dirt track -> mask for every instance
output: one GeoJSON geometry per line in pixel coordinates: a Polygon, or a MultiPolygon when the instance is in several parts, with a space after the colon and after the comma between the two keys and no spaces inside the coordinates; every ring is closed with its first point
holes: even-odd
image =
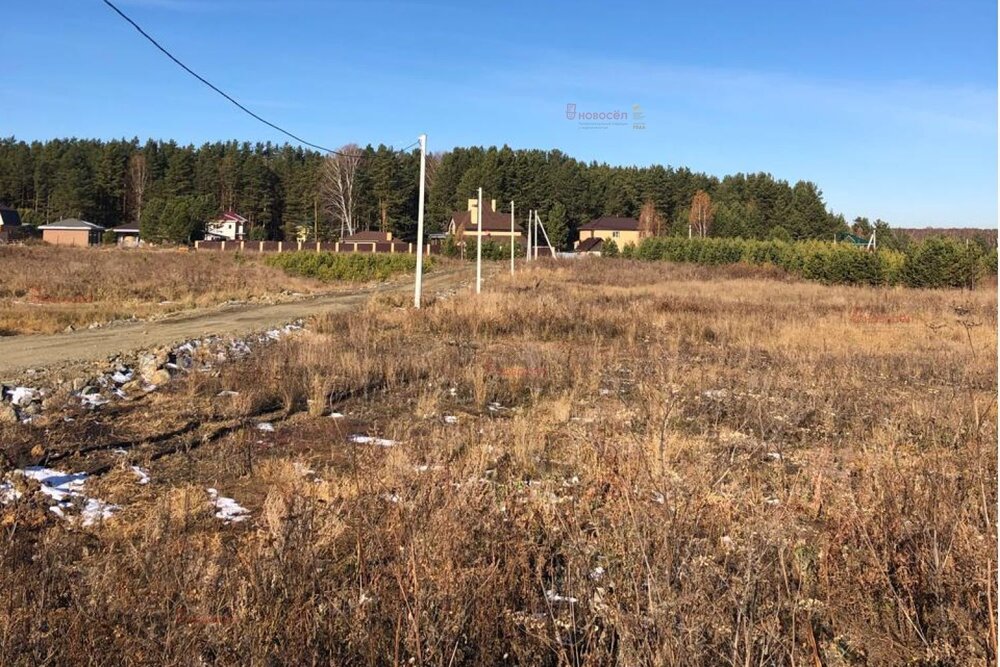
{"type": "MultiPolygon", "coordinates": [[[[0,376],[13,375],[28,368],[44,368],[52,365],[94,361],[133,350],[169,344],[195,337],[212,334],[236,335],[268,328],[319,313],[347,310],[359,306],[374,294],[389,292],[412,292],[413,283],[405,280],[361,288],[353,292],[322,295],[287,303],[268,305],[250,304],[230,307],[187,311],[167,318],[62,334],[0,337],[0,376]]],[[[456,287],[464,281],[474,280],[474,268],[463,267],[429,274],[424,278],[424,291],[429,297],[435,290],[456,287]]]]}

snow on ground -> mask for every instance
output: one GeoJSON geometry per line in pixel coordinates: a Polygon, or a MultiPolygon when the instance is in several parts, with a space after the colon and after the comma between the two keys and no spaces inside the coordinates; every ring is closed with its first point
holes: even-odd
{"type": "Polygon", "coordinates": [[[131,470],[136,477],[138,485],[145,485],[149,483],[150,477],[147,471],[138,466],[131,466],[131,470]]]}
{"type": "Polygon", "coordinates": [[[41,392],[33,388],[19,386],[7,390],[6,392],[10,398],[12,404],[18,407],[24,407],[36,400],[40,400],[41,392]]]}
{"type": "Polygon", "coordinates": [[[257,429],[263,432],[274,432],[275,428],[272,423],[268,422],[261,422],[257,424],[257,429]]]}
{"type": "Polygon", "coordinates": [[[354,443],[359,444],[371,444],[383,447],[390,447],[399,443],[393,440],[371,436],[357,434],[350,436],[349,440],[354,443]]]}
{"type": "Polygon", "coordinates": [[[227,523],[241,522],[247,519],[249,515],[249,510],[241,506],[232,498],[219,496],[216,488],[208,488],[207,491],[213,504],[217,510],[214,517],[221,519],[227,523]]]}
{"type": "MultiPolygon", "coordinates": [[[[12,472],[13,475],[22,475],[38,482],[42,493],[50,498],[55,503],[48,508],[58,516],[72,520],[70,512],[79,508],[79,515],[83,526],[89,526],[96,522],[108,519],[120,507],[95,498],[89,498],[84,493],[84,485],[88,475],[84,473],[69,473],[41,466],[30,466],[12,472]]],[[[8,480],[0,483],[0,502],[5,504],[20,498],[22,494],[15,489],[8,475],[8,480]]]]}
{"type": "Polygon", "coordinates": [[[444,422],[447,424],[457,424],[458,422],[458,417],[451,415],[448,415],[444,416],[444,422]]]}

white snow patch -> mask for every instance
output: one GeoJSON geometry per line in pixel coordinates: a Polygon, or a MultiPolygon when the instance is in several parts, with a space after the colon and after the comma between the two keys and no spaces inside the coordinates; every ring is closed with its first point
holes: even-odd
{"type": "Polygon", "coordinates": [[[606,571],[604,567],[598,566],[592,570],[589,574],[590,579],[596,581],[603,579],[606,571]]]}
{"type": "Polygon", "coordinates": [[[394,440],[359,434],[353,434],[349,439],[352,443],[359,444],[370,444],[383,447],[389,447],[397,445],[399,443],[394,440]]]}
{"type": "Polygon", "coordinates": [[[248,518],[249,510],[241,506],[232,498],[219,496],[216,488],[208,488],[207,491],[213,504],[217,510],[215,517],[221,519],[227,523],[241,522],[248,518]]]}
{"type": "Polygon", "coordinates": [[[145,485],[149,483],[150,479],[149,475],[147,471],[138,466],[131,466],[131,470],[137,478],[137,483],[140,485],[145,485]]]}
{"type": "Polygon", "coordinates": [[[239,392],[231,390],[222,390],[216,395],[219,397],[228,397],[235,396],[239,395],[239,392]]]}
{"type": "Polygon", "coordinates": [[[444,422],[447,424],[457,424],[458,422],[458,417],[451,415],[448,415],[444,416],[444,422]]]}
{"type": "Polygon", "coordinates": [[[577,598],[569,596],[564,596],[557,593],[552,589],[548,589],[545,594],[548,601],[552,603],[564,603],[573,604],[578,602],[577,598]]]}
{"type": "Polygon", "coordinates": [[[133,371],[127,369],[123,370],[117,370],[109,376],[113,382],[120,385],[131,381],[134,375],[133,371]]]}
{"type": "MultiPolygon", "coordinates": [[[[54,501],[54,505],[48,509],[62,518],[67,518],[67,510],[82,503],[80,514],[82,526],[89,526],[96,522],[110,518],[119,507],[95,498],[90,498],[84,495],[83,488],[88,475],[84,473],[67,473],[59,470],[38,466],[30,466],[23,469],[15,470],[13,474],[20,474],[37,481],[40,486],[40,491],[54,501]]],[[[7,503],[20,497],[21,493],[13,489],[13,485],[9,481],[0,485],[0,502],[7,503]]]]}
{"type": "Polygon", "coordinates": [[[331,413],[328,418],[337,419],[341,419],[345,417],[346,416],[341,413],[337,412],[331,412],[331,413]]]}
{"type": "Polygon", "coordinates": [[[274,426],[269,422],[262,422],[257,424],[257,429],[264,432],[274,432],[275,430],[274,426]]]}
{"type": "Polygon", "coordinates": [[[20,407],[24,407],[41,398],[41,393],[37,389],[19,386],[12,389],[8,389],[6,393],[11,397],[11,403],[16,406],[20,407]]]}

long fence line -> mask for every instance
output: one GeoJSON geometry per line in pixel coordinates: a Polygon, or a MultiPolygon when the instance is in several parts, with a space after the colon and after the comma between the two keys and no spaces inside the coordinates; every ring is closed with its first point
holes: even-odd
{"type": "MultiPolygon", "coordinates": [[[[265,252],[295,252],[299,251],[314,252],[416,254],[416,244],[396,241],[318,242],[284,241],[194,241],[195,250],[218,251],[265,252]]],[[[441,254],[442,249],[440,243],[426,243],[424,247],[424,255],[432,255],[441,254]]]]}

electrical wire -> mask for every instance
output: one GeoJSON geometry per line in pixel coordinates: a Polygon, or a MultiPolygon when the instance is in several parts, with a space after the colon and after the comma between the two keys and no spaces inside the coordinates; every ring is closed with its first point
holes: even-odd
{"type": "MultiPolygon", "coordinates": [[[[344,157],[357,158],[361,156],[347,154],[307,141],[278,125],[262,117],[248,108],[186,65],[163,46],[137,23],[109,0],[101,0],[160,51],[176,64],[189,74],[253,118],[302,144],[323,152],[344,157]]],[[[408,146],[395,152],[404,153],[409,149],[419,144],[419,140],[408,146]]]]}

